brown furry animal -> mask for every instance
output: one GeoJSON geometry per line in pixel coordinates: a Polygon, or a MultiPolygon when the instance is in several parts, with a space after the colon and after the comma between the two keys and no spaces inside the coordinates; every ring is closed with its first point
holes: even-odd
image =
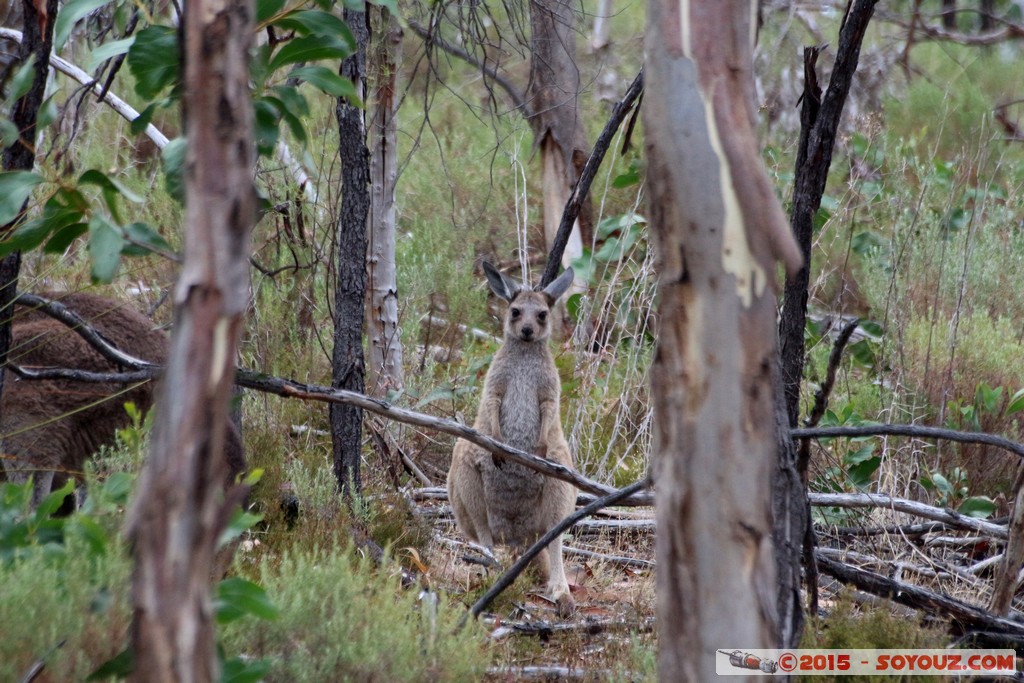
{"type": "MultiPolygon", "coordinates": [[[[509,304],[504,327],[504,340],[487,373],[474,429],[516,448],[545,457],[564,466],[573,467],[573,460],[560,423],[560,380],[548,345],[552,306],[574,280],[571,268],[542,291],[526,288],[485,262],[484,270],[492,290],[509,304]]],[[[491,548],[495,542],[517,547],[528,546],[574,510],[576,493],[572,484],[546,476],[516,463],[498,460],[487,451],[462,439],[456,443],[447,482],[449,497],[458,527],[471,540],[491,548]]],[[[560,538],[555,540],[537,557],[548,581],[548,590],[562,617],[571,614],[575,607],[564,571],[560,538]]]]}
{"type": "MultiPolygon", "coordinates": [[[[60,380],[23,380],[8,370],[0,408],[0,458],[11,481],[34,480],[33,500],[37,505],[53,486],[70,476],[80,480],[85,461],[102,446],[113,444],[116,430],[127,426],[130,421],[123,405],[131,400],[142,412],[151,409],[154,396],[154,382],[147,382],[137,386],[60,380]]],[[[37,310],[17,307],[14,317],[10,363],[27,368],[63,367],[100,372],[114,372],[121,369],[104,358],[78,334],[61,322],[37,310]]],[[[108,341],[130,355],[157,364],[163,364],[167,361],[168,339],[150,320],[127,304],[98,295],[82,293],[43,293],[45,297],[58,301],[87,321],[108,341]]],[[[226,451],[233,477],[245,469],[244,453],[238,431],[233,424],[227,432],[226,451]]]]}

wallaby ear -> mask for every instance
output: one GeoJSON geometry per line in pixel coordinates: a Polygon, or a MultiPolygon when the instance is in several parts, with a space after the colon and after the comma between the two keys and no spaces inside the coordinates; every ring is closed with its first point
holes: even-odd
{"type": "Polygon", "coordinates": [[[507,301],[511,301],[518,292],[520,288],[518,283],[506,276],[488,262],[484,261],[482,265],[489,284],[493,292],[501,298],[507,301]]]}
{"type": "Polygon", "coordinates": [[[574,279],[574,270],[570,267],[561,275],[543,289],[543,293],[553,302],[556,301],[568,290],[574,279]]]}

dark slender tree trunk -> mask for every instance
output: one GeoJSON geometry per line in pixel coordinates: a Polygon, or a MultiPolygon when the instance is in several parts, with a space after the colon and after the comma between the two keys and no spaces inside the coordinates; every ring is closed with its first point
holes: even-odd
{"type": "MultiPolygon", "coordinates": [[[[776,547],[781,635],[781,646],[790,648],[797,644],[803,620],[799,603],[800,557],[805,557],[808,583],[816,578],[813,554],[815,540],[806,493],[808,450],[797,451],[785,428],[799,426],[801,384],[804,367],[806,319],[814,217],[819,209],[826,184],[839,122],[857,65],[861,43],[877,0],[857,0],[852,4],[841,30],[836,62],[823,100],[815,65],[822,49],[815,47],[804,48],[804,84],[801,114],[801,132],[796,162],[794,196],[790,222],[803,259],[802,269],[786,278],[779,330],[785,423],[779,425],[779,456],[773,478],[773,536],[776,547]]],[[[811,604],[816,606],[816,586],[810,586],[811,604]]]]}
{"type": "MultiPolygon", "coordinates": [[[[58,0],[47,0],[45,6],[48,19],[39,15],[35,5],[29,0],[23,0],[22,5],[23,27],[18,62],[23,63],[31,57],[35,58],[33,82],[28,92],[15,102],[10,117],[15,126],[21,133],[18,140],[2,152],[2,167],[4,171],[32,171],[36,157],[37,119],[39,109],[44,99],[49,69],[49,56],[52,48],[53,30],[53,20],[58,10],[58,0]]],[[[16,296],[22,255],[16,251],[0,260],[0,394],[3,390],[6,365],[11,342],[11,328],[13,313],[13,302],[16,296]]],[[[0,228],[0,239],[7,237],[16,225],[10,224],[0,228]]]]}
{"type": "Polygon", "coordinates": [[[980,30],[984,32],[995,28],[995,4],[994,0],[979,0],[980,6],[980,30]]]}
{"type": "Polygon", "coordinates": [[[956,0],[942,0],[942,23],[945,29],[953,30],[957,28],[956,9],[956,0]]]}
{"type": "Polygon", "coordinates": [[[804,338],[814,217],[819,210],[827,179],[840,120],[857,66],[862,41],[877,0],[855,0],[840,31],[839,48],[827,91],[822,99],[815,68],[820,48],[806,48],[804,56],[805,82],[801,115],[801,135],[796,162],[791,226],[804,259],[804,265],[796,275],[787,277],[779,329],[781,345],[783,377],[788,416],[792,427],[798,427],[800,386],[803,373],[805,349],[804,338]]]}
{"type": "MultiPolygon", "coordinates": [[[[339,130],[339,149],[342,165],[342,199],[336,234],[336,278],[335,291],[333,369],[332,387],[363,393],[365,371],[363,339],[366,285],[367,219],[370,203],[369,186],[370,170],[364,110],[353,105],[343,98],[339,98],[335,107],[339,130]]],[[[363,410],[355,406],[332,403],[329,410],[333,449],[333,466],[340,490],[347,494],[358,493],[361,487],[360,461],[363,410]]],[[[361,98],[366,90],[366,52],[369,36],[368,13],[345,9],[344,16],[357,41],[358,50],[342,62],[341,74],[355,82],[361,98]]]]}
{"type": "Polygon", "coordinates": [[[250,232],[255,219],[253,117],[249,78],[249,47],[253,33],[252,0],[190,0],[183,18],[183,117],[186,131],[184,261],[175,292],[175,312],[166,373],[160,390],[150,452],[139,483],[128,521],[134,556],[132,646],[134,654],[133,680],[162,683],[182,681],[205,683],[220,679],[210,587],[217,541],[244,492],[234,488],[224,496],[230,470],[224,453],[238,342],[248,304],[248,261],[250,232]]]}

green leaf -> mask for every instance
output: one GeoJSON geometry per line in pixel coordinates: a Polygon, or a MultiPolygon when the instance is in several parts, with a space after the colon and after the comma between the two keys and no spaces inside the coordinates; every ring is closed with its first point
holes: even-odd
{"type": "Polygon", "coordinates": [[[144,256],[156,252],[168,253],[173,251],[171,247],[162,236],[148,224],[137,222],[125,226],[124,230],[128,243],[122,250],[122,254],[129,256],[144,256]]]}
{"type": "Polygon", "coordinates": [[[123,54],[126,54],[135,41],[134,35],[127,38],[106,43],[101,44],[93,49],[86,71],[92,72],[101,64],[105,61],[123,54]]]}
{"type": "Polygon", "coordinates": [[[240,536],[263,519],[262,515],[245,512],[237,509],[228,525],[218,538],[217,545],[218,549],[222,548],[240,536]]]}
{"type": "Polygon", "coordinates": [[[11,79],[7,90],[8,92],[6,100],[7,104],[12,104],[29,92],[34,81],[35,73],[34,65],[36,56],[33,52],[28,58],[17,70],[11,79]]]}
{"type": "Polygon", "coordinates": [[[1011,398],[1005,412],[1006,416],[1012,415],[1024,409],[1024,387],[1015,393],[1011,398]]]}
{"type": "Polygon", "coordinates": [[[102,489],[103,496],[112,502],[118,504],[123,504],[127,503],[131,492],[135,477],[133,474],[125,472],[119,472],[111,475],[104,481],[102,489]]]}
{"type": "Polygon", "coordinates": [[[130,72],[136,80],[135,87],[137,94],[145,100],[153,100],[166,87],[176,83],[179,79],[180,69],[177,31],[171,27],[152,25],[137,33],[135,41],[128,51],[127,60],[130,72]]]}
{"type": "Polygon", "coordinates": [[[355,49],[344,39],[338,37],[318,36],[305,36],[293,39],[287,43],[271,57],[268,68],[272,72],[281,67],[291,64],[316,61],[324,59],[339,60],[347,58],[355,49]]]}
{"type": "Polygon", "coordinates": [[[115,220],[120,222],[120,217],[117,205],[117,196],[121,195],[133,203],[142,203],[143,199],[130,190],[119,181],[95,169],[89,169],[81,175],[78,181],[80,185],[93,185],[100,188],[107,206],[115,220]]]}
{"type": "Polygon", "coordinates": [[[345,22],[329,12],[318,10],[299,10],[288,14],[273,23],[274,26],[292,30],[301,36],[312,35],[331,37],[339,37],[345,40],[353,52],[356,47],[356,42],[349,28],[345,22]]]}
{"type": "Polygon", "coordinates": [[[15,220],[21,212],[22,207],[37,186],[43,182],[42,176],[28,171],[10,171],[0,173],[0,225],[5,225],[15,220]]]}
{"type": "Polygon", "coordinates": [[[62,49],[75,25],[78,21],[94,11],[108,4],[111,0],[72,0],[62,6],[58,13],[54,27],[53,52],[58,52],[62,49]]]}
{"type": "Polygon", "coordinates": [[[74,241],[88,230],[88,223],[73,223],[73,224],[60,228],[54,232],[43,248],[43,253],[58,254],[63,254],[74,241]]]}
{"type": "Polygon", "coordinates": [[[269,675],[273,663],[271,659],[245,660],[238,658],[234,658],[224,661],[222,668],[221,683],[257,683],[269,675]]]}
{"type": "Polygon", "coordinates": [[[937,472],[933,472],[931,475],[931,481],[937,491],[948,496],[953,493],[953,488],[945,476],[937,472]]]}
{"type": "Polygon", "coordinates": [[[261,24],[267,21],[279,13],[285,5],[285,0],[257,0],[256,5],[256,23],[261,24]]]}
{"type": "Polygon", "coordinates": [[[882,459],[878,456],[873,456],[847,469],[848,476],[853,484],[859,488],[864,488],[871,484],[873,476],[880,466],[882,459]]]}
{"type": "Polygon", "coordinates": [[[248,614],[267,620],[274,620],[278,615],[279,610],[270,600],[265,590],[257,584],[238,577],[231,577],[221,581],[218,586],[216,599],[214,604],[217,622],[221,624],[229,623],[248,614]]]}
{"type": "Polygon", "coordinates": [[[0,150],[5,149],[16,143],[19,138],[19,131],[16,125],[8,118],[0,117],[0,150]]]}
{"type": "Polygon", "coordinates": [[[582,322],[582,317],[585,312],[583,308],[584,296],[582,293],[578,292],[569,296],[566,300],[566,307],[567,311],[573,320],[578,324],[582,322]]]}
{"type": "Polygon", "coordinates": [[[631,168],[626,172],[613,178],[612,185],[615,188],[623,188],[635,185],[640,182],[640,176],[638,171],[634,168],[631,168]]]}
{"type": "Polygon", "coordinates": [[[161,152],[161,156],[165,175],[165,183],[166,189],[171,196],[181,203],[184,203],[184,165],[187,146],[185,138],[181,137],[168,142],[161,152]]]}
{"type": "Polygon", "coordinates": [[[63,487],[48,494],[36,509],[35,516],[37,520],[43,520],[49,517],[59,509],[68,495],[73,493],[75,485],[74,480],[69,478],[63,487]]]}
{"type": "Polygon", "coordinates": [[[122,679],[126,678],[131,675],[134,669],[134,658],[132,650],[129,647],[102,664],[86,678],[86,681],[105,681],[111,678],[122,679]]]}
{"type": "Polygon", "coordinates": [[[278,108],[264,98],[260,98],[254,102],[254,136],[259,154],[265,156],[271,155],[279,137],[279,125],[280,117],[278,108]]]}
{"type": "Polygon", "coordinates": [[[94,282],[106,283],[112,281],[120,263],[121,253],[125,243],[121,232],[105,218],[101,216],[93,216],[89,223],[89,244],[88,249],[92,265],[91,277],[94,282]]]}
{"type": "Polygon", "coordinates": [[[290,73],[290,77],[302,80],[330,95],[337,98],[343,97],[356,106],[363,106],[356,87],[351,80],[343,77],[327,67],[314,65],[296,68],[290,73]]]}
{"type": "Polygon", "coordinates": [[[142,133],[151,122],[154,114],[160,103],[155,102],[150,104],[134,119],[130,123],[130,132],[134,135],[138,135],[142,133]]]}
{"type": "Polygon", "coordinates": [[[81,536],[88,544],[93,555],[102,555],[106,553],[108,541],[107,532],[95,520],[87,515],[82,514],[74,517],[78,531],[81,536]]]}
{"type": "Polygon", "coordinates": [[[37,115],[37,131],[47,127],[57,119],[58,113],[55,97],[52,95],[45,99],[40,108],[37,115]]]}
{"type": "Polygon", "coordinates": [[[985,496],[975,496],[967,499],[959,506],[958,511],[962,514],[976,518],[988,518],[995,512],[996,506],[993,500],[985,496]]]}
{"type": "Polygon", "coordinates": [[[435,387],[418,401],[413,408],[418,409],[440,400],[453,400],[455,397],[455,392],[451,384],[446,382],[439,386],[435,387]]]}

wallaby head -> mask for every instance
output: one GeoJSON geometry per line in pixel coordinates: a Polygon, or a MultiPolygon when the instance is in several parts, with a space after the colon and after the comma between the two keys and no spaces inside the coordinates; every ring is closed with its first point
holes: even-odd
{"type": "Polygon", "coordinates": [[[502,273],[489,263],[483,262],[483,268],[491,289],[495,294],[509,303],[505,319],[504,332],[506,340],[515,340],[523,342],[544,342],[551,336],[550,314],[552,306],[568,289],[575,277],[572,268],[567,269],[564,273],[546,287],[529,288],[502,273]]]}

